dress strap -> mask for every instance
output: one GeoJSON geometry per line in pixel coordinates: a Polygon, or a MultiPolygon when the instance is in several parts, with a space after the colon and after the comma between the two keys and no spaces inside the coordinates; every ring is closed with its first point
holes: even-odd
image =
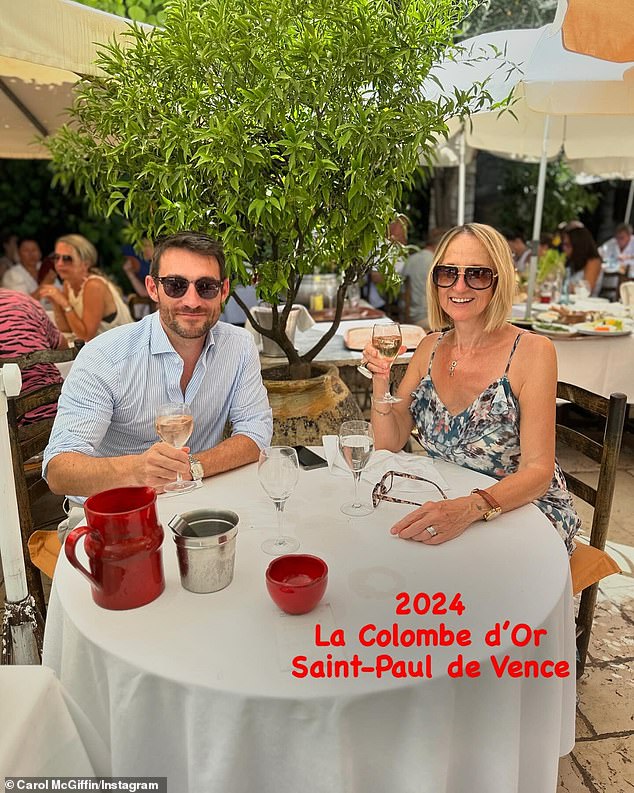
{"type": "Polygon", "coordinates": [[[504,372],[504,376],[507,376],[511,363],[514,354],[518,345],[520,339],[524,332],[519,331],[521,332],[517,335],[510,353],[508,361],[504,372]]]}
{"type": "Polygon", "coordinates": [[[446,332],[441,332],[434,346],[431,354],[427,372],[427,377],[431,376],[431,369],[434,357],[439,344],[446,332]]]}

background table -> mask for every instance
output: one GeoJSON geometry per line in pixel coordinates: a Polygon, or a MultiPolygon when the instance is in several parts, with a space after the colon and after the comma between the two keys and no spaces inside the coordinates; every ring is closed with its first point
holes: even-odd
{"type": "MultiPolygon", "coordinates": [[[[567,559],[563,544],[548,520],[532,505],[470,528],[458,539],[436,547],[396,540],[386,529],[410,508],[384,502],[367,518],[344,517],[338,506],[352,495],[352,476],[336,477],[325,470],[303,471],[287,506],[287,529],[299,537],[302,551],[323,556],[331,573],[324,603],[316,612],[295,618],[281,614],[266,595],[264,573],[271,559],[259,549],[263,538],[274,535],[274,507],[258,485],[256,465],[206,480],[204,487],[189,494],[159,499],[159,512],[165,526],[173,513],[208,506],[236,509],[240,518],[234,581],[225,591],[197,596],[180,588],[172,539],[166,536],[164,554],[167,588],[158,599],[144,608],[123,612],[103,611],[92,603],[87,582],[61,556],[56,571],[46,627],[44,663],[53,667],[111,749],[113,775],[149,774],[169,777],[169,791],[289,793],[350,793],[420,792],[555,793],[558,757],[574,744],[574,628],[567,559]],[[311,660],[340,657],[338,649],[314,646],[314,625],[319,621],[326,631],[343,627],[348,640],[344,658],[356,652],[369,661],[380,652],[409,660],[432,654],[432,679],[376,679],[369,674],[356,679],[295,679],[290,672],[290,659],[298,652],[311,660]],[[439,622],[473,631],[472,647],[396,648],[362,647],[356,637],[361,626],[436,627],[439,622]],[[568,660],[573,676],[562,680],[496,679],[488,659],[490,655],[568,660]],[[463,615],[395,617],[397,592],[461,593],[466,609],[463,615]],[[511,647],[507,636],[494,651],[483,642],[485,631],[504,619],[549,631],[539,649],[511,647]],[[482,675],[475,679],[450,679],[445,668],[458,653],[482,661],[482,675]]],[[[438,464],[453,497],[489,480],[466,469],[438,464]]],[[[364,482],[360,490],[367,499],[372,485],[364,482]]]]}
{"type": "Polygon", "coordinates": [[[634,335],[613,338],[588,337],[554,341],[558,360],[558,380],[581,386],[594,393],[607,397],[614,392],[621,392],[627,395],[629,404],[634,402],[634,335]]]}
{"type": "Polygon", "coordinates": [[[0,721],[2,725],[2,738],[0,742],[0,778],[6,776],[94,776],[95,772],[102,773],[108,759],[103,745],[83,713],[64,690],[49,668],[36,666],[0,666],[0,721]]]}

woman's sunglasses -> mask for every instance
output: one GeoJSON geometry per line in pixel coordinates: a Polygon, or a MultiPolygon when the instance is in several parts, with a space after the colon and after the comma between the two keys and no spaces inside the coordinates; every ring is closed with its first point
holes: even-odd
{"type": "Polygon", "coordinates": [[[209,277],[202,277],[192,281],[180,276],[168,276],[162,277],[154,276],[154,280],[162,284],[164,290],[166,295],[171,298],[182,298],[186,293],[190,284],[194,284],[196,291],[200,298],[207,300],[215,298],[221,290],[222,286],[222,281],[209,277]]]}
{"type": "Polygon", "coordinates": [[[71,263],[73,260],[73,255],[55,253],[51,255],[52,262],[56,262],[61,261],[65,263],[71,263]]]}
{"type": "Polygon", "coordinates": [[[490,268],[486,267],[471,266],[462,268],[456,266],[444,265],[436,265],[432,272],[432,279],[434,284],[440,288],[448,288],[455,285],[461,273],[464,275],[464,279],[467,286],[475,290],[484,290],[490,288],[499,275],[490,268]]]}
{"type": "Polygon", "coordinates": [[[436,483],[429,479],[412,474],[392,471],[388,471],[374,487],[372,493],[372,499],[373,507],[376,508],[381,500],[396,503],[422,506],[421,502],[417,502],[388,495],[393,486],[395,477],[411,480],[425,482],[433,485],[445,501],[448,497],[436,483]]]}

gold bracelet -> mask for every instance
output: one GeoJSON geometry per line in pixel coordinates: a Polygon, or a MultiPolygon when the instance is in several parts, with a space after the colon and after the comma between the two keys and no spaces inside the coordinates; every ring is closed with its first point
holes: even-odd
{"type": "Polygon", "coordinates": [[[386,411],[381,411],[377,409],[375,402],[373,397],[371,397],[371,404],[372,410],[374,410],[377,414],[386,416],[387,415],[391,414],[391,408],[386,411]]]}

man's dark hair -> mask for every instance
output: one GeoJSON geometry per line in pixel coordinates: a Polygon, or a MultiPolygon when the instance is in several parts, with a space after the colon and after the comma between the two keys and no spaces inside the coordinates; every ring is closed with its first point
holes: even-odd
{"type": "Polygon", "coordinates": [[[192,231],[183,231],[175,234],[160,238],[155,242],[150,271],[150,277],[158,277],[161,257],[165,251],[175,248],[189,251],[202,256],[214,257],[218,261],[221,281],[225,279],[225,258],[222,244],[218,241],[203,233],[192,231]]]}
{"type": "Polygon", "coordinates": [[[523,229],[515,228],[511,229],[509,228],[505,228],[500,230],[502,234],[506,240],[511,241],[517,239],[521,239],[525,243],[527,238],[523,229]]]}
{"type": "Polygon", "coordinates": [[[24,237],[19,237],[17,243],[17,247],[19,248],[21,247],[23,243],[29,242],[33,242],[37,244],[39,248],[40,246],[38,241],[35,237],[31,236],[22,236],[24,237]]]}

